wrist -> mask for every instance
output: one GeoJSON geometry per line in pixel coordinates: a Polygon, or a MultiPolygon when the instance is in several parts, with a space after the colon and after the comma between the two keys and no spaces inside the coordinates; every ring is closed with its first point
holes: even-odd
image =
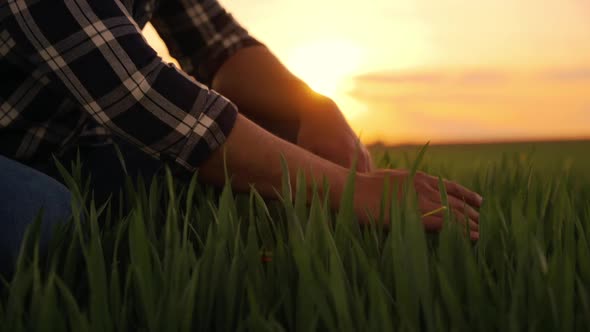
{"type": "Polygon", "coordinates": [[[308,203],[311,203],[311,200],[314,194],[314,190],[316,190],[322,200],[328,196],[331,209],[337,209],[338,207],[344,192],[346,181],[350,170],[323,159],[318,168],[310,169],[306,172],[306,187],[308,203]],[[326,180],[329,186],[328,192],[325,192],[323,187],[324,179],[326,180]]]}
{"type": "MultiPolygon", "coordinates": [[[[348,180],[352,170],[338,166],[339,168],[336,179],[330,183],[330,204],[332,209],[337,210],[342,207],[340,205],[347,187],[348,180]]],[[[361,172],[355,172],[354,176],[355,176],[353,187],[353,202],[356,210],[356,205],[361,201],[363,196],[370,192],[366,190],[369,186],[366,178],[361,172]]]]}

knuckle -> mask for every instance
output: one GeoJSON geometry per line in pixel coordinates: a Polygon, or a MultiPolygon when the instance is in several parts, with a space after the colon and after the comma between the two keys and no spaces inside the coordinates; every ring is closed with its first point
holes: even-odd
{"type": "Polygon", "coordinates": [[[421,171],[417,171],[416,173],[416,177],[424,178],[424,179],[428,178],[428,174],[424,173],[426,172],[421,171]]]}
{"type": "Polygon", "coordinates": [[[446,184],[447,190],[450,190],[456,192],[460,192],[460,186],[456,183],[451,181],[447,181],[446,184]]]}

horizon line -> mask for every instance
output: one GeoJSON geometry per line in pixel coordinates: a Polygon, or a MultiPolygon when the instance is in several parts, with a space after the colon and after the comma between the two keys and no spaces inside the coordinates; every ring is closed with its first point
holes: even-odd
{"type": "Polygon", "coordinates": [[[416,146],[424,146],[427,142],[431,146],[447,146],[454,145],[452,146],[469,145],[482,145],[505,144],[525,144],[529,143],[533,144],[538,143],[538,144],[549,143],[577,143],[590,142],[590,136],[585,137],[559,138],[540,138],[536,139],[534,138],[512,139],[493,139],[471,140],[456,140],[438,141],[434,142],[430,141],[422,143],[414,142],[408,142],[390,143],[380,140],[375,141],[367,144],[367,147],[393,147],[416,146]]]}

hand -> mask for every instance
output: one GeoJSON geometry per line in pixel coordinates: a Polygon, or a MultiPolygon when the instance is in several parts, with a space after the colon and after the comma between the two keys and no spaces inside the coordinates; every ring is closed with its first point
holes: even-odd
{"type": "MultiPolygon", "coordinates": [[[[362,223],[369,223],[368,213],[375,217],[379,215],[381,198],[385,181],[397,186],[392,189],[400,200],[403,195],[403,185],[409,178],[409,172],[405,170],[379,170],[359,175],[357,194],[355,198],[355,209],[362,223]]],[[[444,222],[441,198],[437,178],[421,172],[417,172],[414,178],[414,185],[418,198],[418,204],[422,218],[422,222],[426,231],[437,232],[441,230],[444,222]]],[[[479,209],[482,203],[482,196],[452,181],[444,180],[444,182],[448,197],[449,208],[458,221],[464,225],[468,223],[469,235],[472,240],[477,240],[479,236],[479,209]]],[[[386,220],[390,219],[386,214],[386,220]]],[[[386,213],[390,210],[386,209],[386,213]]]]}
{"type": "Polygon", "coordinates": [[[351,167],[356,156],[357,158],[357,171],[362,172],[367,172],[373,169],[370,155],[367,149],[360,141],[348,124],[338,107],[332,100],[326,98],[322,98],[313,102],[314,105],[307,109],[305,113],[300,115],[300,124],[296,144],[321,157],[347,168],[351,167]]]}

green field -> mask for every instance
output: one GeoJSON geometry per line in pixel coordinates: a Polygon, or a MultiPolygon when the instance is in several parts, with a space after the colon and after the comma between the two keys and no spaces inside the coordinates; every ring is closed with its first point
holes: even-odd
{"type": "MultiPolygon", "coordinates": [[[[518,161],[525,167],[532,167],[538,172],[553,176],[572,174],[581,180],[590,181],[590,141],[565,141],[561,142],[536,142],[485,144],[446,145],[430,146],[424,158],[426,166],[430,166],[439,171],[448,172],[448,175],[468,180],[476,174],[478,169],[487,169],[491,166],[500,167],[503,162],[512,162],[518,161]]],[[[414,146],[405,146],[401,147],[374,147],[373,151],[376,159],[381,159],[383,152],[394,153],[394,161],[398,162],[393,167],[403,166],[407,164],[405,157],[400,158],[400,154],[407,154],[409,158],[415,158],[419,149],[414,146]]]]}
{"type": "Polygon", "coordinates": [[[590,330],[590,142],[430,146],[422,159],[418,153],[421,147],[373,148],[376,163],[382,167],[411,167],[454,179],[482,193],[485,200],[481,212],[479,242],[472,243],[462,235],[462,230],[448,217],[440,234],[424,234],[410,193],[404,203],[393,208],[388,233],[378,226],[359,228],[351,209],[351,189],[345,194],[341,211],[329,211],[327,203],[314,196],[312,206],[306,206],[305,191],[291,196],[288,181],[284,181],[283,200],[266,202],[258,194],[234,195],[226,186],[220,194],[193,181],[189,187],[170,178],[155,180],[150,188],[129,182],[127,189],[129,210],[112,211],[91,203],[77,167],[68,181],[76,196],[85,202],[83,210],[86,222],[75,219],[57,234],[47,258],[35,252],[34,228],[20,257],[15,276],[0,282],[0,331],[110,331],[211,331],[215,330],[290,331],[328,330],[349,331],[557,331],[590,330]]]}

